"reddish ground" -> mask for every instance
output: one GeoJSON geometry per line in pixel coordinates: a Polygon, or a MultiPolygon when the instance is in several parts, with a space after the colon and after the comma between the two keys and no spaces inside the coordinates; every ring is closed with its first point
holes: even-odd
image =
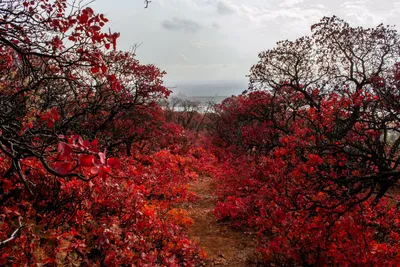
{"type": "Polygon", "coordinates": [[[254,234],[248,232],[235,230],[224,224],[218,222],[213,214],[213,210],[216,203],[216,198],[213,194],[215,190],[215,182],[210,178],[204,177],[190,184],[190,188],[198,195],[200,199],[186,207],[191,217],[194,221],[194,225],[189,230],[189,234],[192,240],[197,241],[202,249],[207,253],[208,260],[204,266],[226,266],[235,267],[252,266],[249,262],[254,252],[255,243],[254,238],[254,234]]]}

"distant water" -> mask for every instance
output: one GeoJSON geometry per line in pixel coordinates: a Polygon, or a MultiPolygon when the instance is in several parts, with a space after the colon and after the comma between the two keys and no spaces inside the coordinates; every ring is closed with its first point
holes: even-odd
{"type": "Polygon", "coordinates": [[[219,104],[229,96],[187,96],[181,93],[178,93],[180,94],[170,96],[170,100],[175,97],[181,99],[185,100],[189,100],[193,102],[198,103],[200,107],[208,107],[211,105],[215,104],[219,104]]]}
{"type": "Polygon", "coordinates": [[[242,80],[238,81],[224,81],[186,82],[175,82],[177,83],[169,82],[165,84],[173,91],[173,95],[177,95],[179,94],[184,95],[188,97],[207,97],[228,96],[241,94],[243,91],[247,90],[248,84],[247,80],[242,80]]]}

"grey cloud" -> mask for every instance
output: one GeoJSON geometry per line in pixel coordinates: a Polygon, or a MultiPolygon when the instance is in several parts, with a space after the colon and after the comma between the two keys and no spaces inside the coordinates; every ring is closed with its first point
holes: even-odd
{"type": "Polygon", "coordinates": [[[295,6],[303,2],[305,0],[286,0],[282,1],[279,5],[281,7],[290,7],[295,6]]]}
{"type": "Polygon", "coordinates": [[[222,15],[229,15],[234,13],[234,10],[232,6],[226,2],[224,1],[219,1],[217,4],[217,12],[222,15]]]}
{"type": "Polygon", "coordinates": [[[212,27],[216,29],[220,29],[220,25],[216,22],[215,21],[212,23],[212,27]]]}
{"type": "Polygon", "coordinates": [[[342,9],[343,7],[344,14],[349,18],[345,18],[351,21],[350,22],[362,23],[364,25],[372,24],[375,25],[385,21],[386,17],[387,16],[381,16],[377,13],[373,12],[367,5],[367,1],[364,1],[361,0],[357,1],[348,1],[341,4],[342,9]]]}
{"type": "Polygon", "coordinates": [[[195,33],[199,31],[204,27],[197,22],[193,20],[187,19],[183,19],[175,17],[171,18],[173,19],[168,20],[164,20],[162,23],[162,27],[168,30],[175,31],[182,31],[186,32],[195,33]]]}
{"type": "MultiPolygon", "coordinates": [[[[243,79],[247,83],[246,75],[252,65],[256,63],[258,52],[275,46],[275,42],[284,39],[293,40],[304,35],[310,35],[310,25],[316,23],[324,16],[330,16],[334,14],[348,21],[352,26],[375,27],[378,23],[399,24],[400,12],[400,0],[339,0],[335,1],[321,0],[187,0],[154,0],[150,10],[144,10],[141,1],[128,1],[120,8],[116,8],[112,1],[106,0],[98,0],[93,3],[95,10],[101,13],[107,13],[110,20],[110,27],[121,32],[119,47],[126,50],[134,43],[141,41],[145,42],[138,51],[138,57],[145,62],[152,62],[169,73],[165,77],[165,81],[199,81],[205,79],[222,80],[243,79]],[[129,25],[140,25],[145,23],[147,27],[132,27],[129,25]],[[233,67],[228,64],[238,64],[233,67]]],[[[400,25],[395,28],[400,31],[400,25]]]]}

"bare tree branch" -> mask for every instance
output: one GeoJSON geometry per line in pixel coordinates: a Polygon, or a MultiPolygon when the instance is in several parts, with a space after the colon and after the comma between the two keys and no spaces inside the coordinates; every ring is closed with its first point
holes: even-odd
{"type": "Polygon", "coordinates": [[[0,246],[5,244],[11,241],[16,238],[16,236],[19,231],[23,226],[22,221],[21,223],[21,218],[20,216],[18,220],[19,224],[19,227],[13,232],[9,238],[3,241],[0,241],[0,246]]]}

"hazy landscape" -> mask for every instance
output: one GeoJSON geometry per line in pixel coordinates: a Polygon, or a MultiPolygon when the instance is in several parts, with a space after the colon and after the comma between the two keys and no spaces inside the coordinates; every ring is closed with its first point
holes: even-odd
{"type": "Polygon", "coordinates": [[[190,97],[197,96],[201,96],[212,97],[216,96],[219,97],[224,96],[226,97],[239,94],[246,90],[248,86],[248,81],[244,79],[241,81],[224,81],[226,80],[218,81],[206,81],[194,82],[196,81],[190,83],[186,82],[175,82],[177,83],[170,82],[165,86],[169,87],[173,91],[173,95],[183,94],[190,97]],[[171,84],[171,87],[168,85],[171,84]]]}
{"type": "Polygon", "coordinates": [[[251,267],[400,266],[400,34],[396,25],[400,14],[400,1],[339,0],[143,0],[96,0],[0,0],[0,266],[202,267],[214,266],[251,267]]]}

